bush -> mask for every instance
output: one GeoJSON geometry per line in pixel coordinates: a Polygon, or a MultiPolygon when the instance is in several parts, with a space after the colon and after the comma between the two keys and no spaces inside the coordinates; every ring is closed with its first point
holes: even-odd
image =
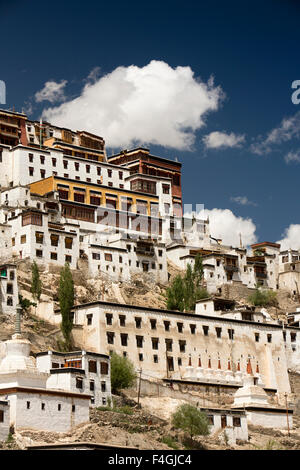
{"type": "Polygon", "coordinates": [[[166,305],[168,310],[190,311],[194,310],[196,302],[201,299],[209,297],[209,293],[203,286],[203,267],[201,255],[197,253],[193,269],[189,263],[188,265],[184,277],[177,275],[166,291],[166,305]]]}
{"type": "Polygon", "coordinates": [[[267,307],[268,306],[276,306],[277,304],[277,293],[271,290],[263,289],[256,288],[255,292],[249,296],[248,300],[252,305],[257,306],[267,307]]]}
{"type": "Polygon", "coordinates": [[[197,435],[209,435],[209,423],[206,414],[197,409],[195,406],[188,404],[180,405],[172,416],[172,424],[175,428],[179,428],[189,434],[190,439],[197,435]]]}
{"type": "Polygon", "coordinates": [[[111,356],[111,383],[112,393],[117,393],[122,389],[131,387],[135,383],[136,375],[133,363],[127,358],[119,355],[117,353],[113,352],[111,356]]]}

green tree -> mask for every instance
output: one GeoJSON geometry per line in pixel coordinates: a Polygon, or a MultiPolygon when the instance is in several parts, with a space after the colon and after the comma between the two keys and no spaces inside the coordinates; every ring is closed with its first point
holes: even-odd
{"type": "Polygon", "coordinates": [[[41,293],[42,287],[41,281],[40,279],[38,267],[36,262],[35,260],[32,264],[32,269],[31,267],[32,273],[31,292],[34,298],[35,299],[40,300],[41,293]]]}
{"type": "Polygon", "coordinates": [[[264,307],[271,306],[276,306],[278,302],[277,301],[277,296],[276,292],[273,291],[268,289],[261,289],[257,286],[254,292],[254,293],[249,296],[248,299],[251,304],[255,306],[260,306],[264,307]]]}
{"type": "Polygon", "coordinates": [[[183,311],[185,307],[184,302],[184,283],[182,277],[179,275],[177,275],[174,280],[171,286],[172,287],[167,288],[167,301],[166,303],[167,309],[172,310],[178,310],[183,311]]]}
{"type": "Polygon", "coordinates": [[[172,425],[176,428],[181,429],[189,435],[190,439],[193,439],[194,436],[203,435],[209,435],[209,423],[206,414],[197,409],[195,406],[188,404],[184,404],[179,406],[172,416],[172,425]]]}
{"type": "Polygon", "coordinates": [[[29,307],[32,306],[36,307],[37,305],[36,303],[32,302],[29,300],[25,298],[20,294],[19,295],[19,303],[21,307],[22,311],[23,314],[28,312],[29,307]]]}
{"type": "Polygon", "coordinates": [[[71,350],[71,333],[73,326],[73,318],[71,314],[71,310],[74,304],[75,293],[74,292],[74,284],[71,271],[68,263],[66,263],[60,274],[59,287],[58,296],[62,320],[61,325],[61,330],[63,334],[65,341],[65,346],[66,350],[71,350]]]}
{"type": "Polygon", "coordinates": [[[111,355],[111,387],[113,393],[117,393],[120,389],[128,388],[133,385],[136,378],[136,374],[134,366],[132,362],[126,357],[121,356],[114,352],[111,355]]]}
{"type": "Polygon", "coordinates": [[[200,254],[196,254],[193,270],[189,263],[184,276],[177,275],[166,291],[166,302],[167,308],[171,310],[188,311],[194,310],[197,301],[204,298],[209,297],[209,294],[203,286],[203,269],[202,258],[200,254]]]}

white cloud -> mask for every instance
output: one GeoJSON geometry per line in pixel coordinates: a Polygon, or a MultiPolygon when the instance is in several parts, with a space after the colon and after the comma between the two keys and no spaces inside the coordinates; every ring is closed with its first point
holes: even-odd
{"type": "Polygon", "coordinates": [[[270,153],[274,145],[279,145],[294,138],[298,138],[300,135],[300,114],[299,110],[296,114],[288,118],[284,118],[279,126],[270,131],[265,138],[260,138],[257,143],[252,144],[251,147],[252,152],[261,155],[270,153]]]}
{"type": "Polygon", "coordinates": [[[59,83],[50,80],[45,83],[44,87],[40,91],[35,94],[35,98],[36,102],[48,101],[52,103],[58,102],[59,101],[63,101],[65,98],[64,91],[65,85],[66,87],[67,81],[63,80],[59,83]]]}
{"type": "Polygon", "coordinates": [[[245,196],[238,196],[234,197],[231,197],[230,199],[231,201],[241,205],[248,205],[257,206],[257,204],[250,200],[245,196]]]}
{"type": "Polygon", "coordinates": [[[212,149],[229,147],[230,148],[239,147],[245,140],[245,135],[238,135],[233,133],[227,134],[224,132],[215,131],[203,137],[203,141],[206,147],[212,149]]]}
{"type": "Polygon", "coordinates": [[[276,242],[281,244],[281,250],[294,249],[300,249],[300,224],[292,224],[284,231],[283,236],[283,238],[276,242]]]}
{"type": "MultiPolygon", "coordinates": [[[[218,239],[222,239],[222,244],[238,247],[240,246],[240,233],[243,246],[246,247],[258,241],[255,233],[256,227],[252,220],[253,219],[236,216],[231,210],[214,208],[210,210],[205,209],[198,212],[199,219],[205,219],[209,218],[209,228],[211,236],[218,239]]],[[[189,214],[185,214],[185,216],[189,216],[189,214]]]]}
{"type": "Polygon", "coordinates": [[[284,158],[284,159],[287,164],[291,162],[295,162],[299,163],[300,161],[300,150],[293,152],[292,151],[287,153],[284,158]]]}
{"type": "Polygon", "coordinates": [[[92,72],[93,81],[89,80],[84,86],[80,96],[59,106],[43,110],[43,117],[55,125],[76,129],[83,129],[104,137],[109,148],[139,145],[155,144],[178,149],[191,149],[195,139],[195,132],[205,124],[204,119],[209,111],[216,111],[219,107],[224,94],[220,87],[215,86],[212,78],[206,84],[195,77],[193,72],[189,66],[170,67],[166,62],[153,60],[148,65],[141,67],[132,65],[127,67],[118,67],[112,72],[97,79],[92,72]]]}

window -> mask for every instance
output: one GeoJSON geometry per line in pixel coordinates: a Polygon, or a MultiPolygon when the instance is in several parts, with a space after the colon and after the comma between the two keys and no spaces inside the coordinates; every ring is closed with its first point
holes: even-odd
{"type": "Polygon", "coordinates": [[[88,371],[92,373],[97,373],[97,361],[93,360],[89,360],[88,363],[88,371]]]}
{"type": "Polygon", "coordinates": [[[112,177],[112,170],[109,169],[108,171],[107,169],[108,177],[112,177]]]}
{"type": "Polygon", "coordinates": [[[185,352],[186,350],[186,341],[184,340],[179,340],[179,346],[180,352],[185,352]]]}
{"type": "Polygon", "coordinates": [[[45,178],[45,170],[42,169],[40,170],[41,178],[45,178]]]}
{"type": "Polygon", "coordinates": [[[43,232],[35,232],[36,242],[38,244],[43,244],[44,236],[43,232]]]}
{"type": "Polygon", "coordinates": [[[87,317],[87,325],[92,325],[92,324],[93,315],[92,314],[88,314],[87,317]]]}
{"type": "Polygon", "coordinates": [[[119,315],[119,318],[120,326],[125,327],[126,325],[126,316],[124,315],[119,315]]]}
{"type": "Polygon", "coordinates": [[[65,262],[70,264],[72,261],[72,256],[68,255],[65,255],[65,262]]]}
{"type": "Polygon", "coordinates": [[[36,257],[41,258],[43,257],[43,251],[41,250],[36,250],[36,257]]]}
{"type": "Polygon", "coordinates": [[[153,355],[153,361],[154,363],[158,363],[158,355],[154,354],[156,355],[153,355]]]}
{"type": "Polygon", "coordinates": [[[113,315],[108,313],[106,315],[106,324],[108,325],[112,325],[112,321],[113,315]]]}
{"type": "Polygon", "coordinates": [[[221,338],[221,336],[222,328],[220,327],[216,327],[216,332],[217,338],[221,338]]]}
{"type": "Polygon", "coordinates": [[[101,202],[101,198],[99,194],[99,196],[91,195],[90,196],[90,204],[98,206],[100,206],[101,202]]]}
{"type": "Polygon", "coordinates": [[[34,168],[33,167],[29,167],[28,171],[29,169],[29,176],[33,176],[34,174],[34,168]]]}
{"type": "Polygon", "coordinates": [[[80,377],[76,377],[76,388],[78,389],[82,389],[83,387],[83,379],[80,377]]]}
{"type": "Polygon", "coordinates": [[[40,156],[40,163],[43,164],[44,164],[45,160],[45,157],[44,156],[40,156]]]}
{"type": "Polygon", "coordinates": [[[157,322],[156,319],[150,319],[150,323],[151,327],[152,330],[156,330],[156,326],[157,322]]]}
{"type": "Polygon", "coordinates": [[[178,361],[178,366],[182,366],[182,360],[179,356],[178,361]]]}
{"type": "Polygon", "coordinates": [[[152,349],[157,350],[158,350],[159,342],[159,338],[151,338],[152,344],[152,349]]]}
{"type": "Polygon", "coordinates": [[[29,159],[30,160],[28,161],[32,163],[33,161],[33,157],[34,157],[32,153],[29,153],[28,155],[29,159]]]}
{"type": "Polygon", "coordinates": [[[191,334],[195,334],[196,330],[196,325],[194,324],[190,324],[190,326],[191,334]]]}
{"type": "Polygon", "coordinates": [[[53,234],[50,235],[51,246],[56,246],[57,248],[59,241],[59,235],[53,234]]]}
{"type": "Polygon", "coordinates": [[[42,226],[42,215],[39,213],[29,212],[25,212],[27,213],[22,214],[22,226],[31,225],[33,225],[42,226]]]}
{"type": "Polygon", "coordinates": [[[170,186],[165,184],[162,185],[163,190],[163,194],[169,194],[170,190],[170,186]]]}
{"type": "Polygon", "coordinates": [[[120,334],[121,340],[121,345],[127,347],[128,345],[128,334],[122,333],[120,334]]]}
{"type": "Polygon", "coordinates": [[[30,409],[30,401],[27,401],[26,404],[27,409],[30,409]]]}
{"type": "Polygon", "coordinates": [[[66,237],[65,240],[65,248],[68,249],[72,249],[73,242],[73,238],[69,237],[66,237]]]}
{"type": "Polygon", "coordinates": [[[143,361],[143,354],[141,353],[139,353],[139,361],[143,361]]]}
{"type": "Polygon", "coordinates": [[[169,372],[170,371],[174,371],[174,362],[172,357],[167,357],[167,363],[169,372]]]}
{"type": "Polygon", "coordinates": [[[170,331],[170,321],[164,321],[165,331],[170,331]]]}
{"type": "Polygon", "coordinates": [[[135,317],[136,328],[141,328],[141,325],[142,321],[141,317],[135,317]]]}
{"type": "Polygon", "coordinates": [[[72,412],[75,412],[76,408],[75,405],[72,405],[72,412]]]}
{"type": "Polygon", "coordinates": [[[101,384],[101,392],[106,392],[106,382],[102,381],[101,384]]]}
{"type": "Polygon", "coordinates": [[[271,343],[272,341],[272,334],[267,334],[267,339],[268,343],[271,343]]]}
{"type": "Polygon", "coordinates": [[[143,340],[144,340],[143,336],[136,336],[136,343],[138,348],[142,348],[143,346],[143,340]]]}
{"type": "Polygon", "coordinates": [[[20,239],[20,243],[22,244],[26,243],[26,235],[21,235],[20,239]]]}
{"type": "Polygon", "coordinates": [[[12,282],[15,278],[15,274],[14,271],[10,271],[9,275],[10,273],[10,279],[12,282]]]}
{"type": "Polygon", "coordinates": [[[233,417],[233,426],[236,427],[241,427],[241,418],[239,417],[233,417]]]}
{"type": "Polygon", "coordinates": [[[109,369],[108,363],[106,362],[101,362],[100,365],[100,371],[101,375],[108,375],[109,369]]]}
{"type": "Polygon", "coordinates": [[[61,411],[61,404],[58,404],[58,411],[61,411]]]}
{"type": "Polygon", "coordinates": [[[165,339],[166,347],[166,351],[171,352],[172,350],[173,340],[171,339],[165,339]]]}
{"type": "Polygon", "coordinates": [[[90,173],[90,165],[86,165],[86,172],[89,173],[90,173]]]}
{"type": "Polygon", "coordinates": [[[162,250],[158,250],[158,256],[160,256],[161,257],[163,253],[163,251],[162,250]]]}
{"type": "Polygon", "coordinates": [[[183,323],[179,323],[179,321],[177,324],[178,332],[181,333],[183,332],[183,323]]]}
{"type": "Polygon", "coordinates": [[[112,261],[112,254],[106,253],[105,254],[105,261],[112,261]]]}
{"type": "Polygon", "coordinates": [[[75,202],[84,203],[85,201],[85,192],[80,192],[76,191],[78,192],[74,192],[74,200],[75,202]]]}
{"type": "Polygon", "coordinates": [[[258,342],[259,342],[259,335],[260,337],[259,333],[255,333],[255,341],[258,342]]]}
{"type": "Polygon", "coordinates": [[[234,330],[232,329],[228,329],[228,331],[229,339],[233,340],[234,338],[234,330]]]}
{"type": "Polygon", "coordinates": [[[204,336],[208,336],[209,326],[202,325],[204,326],[202,326],[203,330],[204,336]]]}
{"type": "Polygon", "coordinates": [[[119,171],[119,179],[121,179],[122,181],[123,177],[123,172],[121,171],[119,171]]]}
{"type": "Polygon", "coordinates": [[[114,344],[114,333],[112,332],[107,332],[107,340],[108,344],[114,344]]]}
{"type": "Polygon", "coordinates": [[[295,332],[291,332],[290,334],[291,340],[291,342],[296,342],[296,333],[295,332]]]}
{"type": "Polygon", "coordinates": [[[57,260],[58,258],[57,253],[53,252],[51,252],[50,255],[50,259],[53,260],[57,260]]]}
{"type": "Polygon", "coordinates": [[[214,417],[213,415],[209,415],[207,416],[208,420],[208,424],[210,425],[214,425],[214,417]]]}
{"type": "Polygon", "coordinates": [[[52,164],[55,168],[56,166],[56,158],[52,158],[52,164]]]}
{"type": "Polygon", "coordinates": [[[41,410],[45,410],[45,403],[41,403],[41,410]]]}
{"type": "Polygon", "coordinates": [[[63,160],[63,164],[65,170],[66,169],[68,168],[68,161],[67,160],[63,160]]]}

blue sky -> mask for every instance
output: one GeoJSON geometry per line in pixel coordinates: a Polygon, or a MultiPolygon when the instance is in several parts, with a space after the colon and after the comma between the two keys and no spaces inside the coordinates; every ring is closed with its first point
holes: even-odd
{"type": "MultiPolygon", "coordinates": [[[[248,1],[183,1],[171,0],[144,2],[60,1],[42,2],[34,0],[4,2],[0,0],[1,57],[0,66],[0,79],[5,80],[7,88],[7,108],[31,110],[29,118],[38,119],[44,109],[72,101],[82,94],[84,86],[92,81],[88,74],[94,71],[93,84],[109,75],[112,86],[118,86],[118,79],[111,73],[121,66],[126,73],[135,66],[134,72],[137,77],[153,60],[162,63],[175,71],[178,66],[193,72],[192,83],[206,83],[214,76],[214,90],[219,86],[224,96],[219,100],[215,110],[209,109],[201,115],[202,122],[191,131],[192,113],[197,111],[197,106],[185,99],[178,111],[186,113],[187,127],[194,140],[190,148],[173,148],[162,140],[145,142],[152,153],[171,158],[177,157],[183,164],[183,186],[184,202],[190,204],[204,204],[206,209],[230,209],[236,217],[250,218],[254,225],[256,241],[277,241],[289,235],[283,233],[294,223],[297,227],[292,240],[300,240],[300,218],[297,192],[300,167],[300,106],[292,103],[292,82],[300,79],[299,61],[300,27],[300,4],[296,1],[280,0],[248,1]],[[215,132],[240,138],[240,143],[213,148],[206,146],[203,138],[215,132]],[[48,81],[64,85],[54,101],[37,100],[36,93],[43,90],[48,81]]],[[[113,99],[104,105],[110,107],[106,114],[111,118],[113,99]]],[[[163,123],[170,119],[165,109],[161,117],[163,123]]],[[[115,140],[112,147],[115,151],[123,147],[115,140]]],[[[245,224],[245,239],[250,228],[245,224]]],[[[98,133],[108,140],[100,127],[98,133]]],[[[236,219],[228,219],[228,223],[234,225],[236,219]]],[[[130,112],[126,118],[128,126],[131,118],[130,112]]],[[[174,132],[178,123],[175,119],[173,126],[174,132]]],[[[65,121],[65,127],[74,127],[65,121]]],[[[87,124],[83,117],[82,128],[87,124]]],[[[172,111],[171,122],[176,111],[172,111]]]]}

